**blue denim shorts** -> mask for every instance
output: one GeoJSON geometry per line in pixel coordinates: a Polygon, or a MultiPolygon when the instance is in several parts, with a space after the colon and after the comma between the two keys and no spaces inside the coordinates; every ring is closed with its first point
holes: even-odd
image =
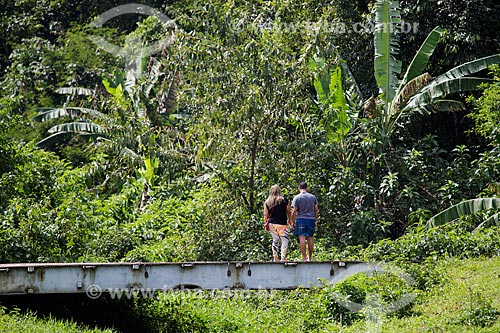
{"type": "Polygon", "coordinates": [[[294,232],[295,237],[296,236],[301,236],[312,237],[315,231],[315,220],[313,219],[307,219],[301,218],[296,220],[294,232]]]}

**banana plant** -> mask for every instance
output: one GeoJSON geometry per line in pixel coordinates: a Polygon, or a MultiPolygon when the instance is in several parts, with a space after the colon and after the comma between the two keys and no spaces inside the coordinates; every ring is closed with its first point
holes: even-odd
{"type": "Polygon", "coordinates": [[[362,94],[353,76],[343,61],[335,61],[333,65],[328,65],[323,57],[315,56],[309,59],[308,67],[315,74],[313,83],[317,96],[315,104],[319,110],[321,118],[320,123],[325,130],[328,141],[337,145],[339,149],[339,162],[344,165],[348,164],[349,157],[346,148],[346,138],[354,123],[358,115],[358,111],[363,104],[363,99],[362,94]]]}
{"type": "Polygon", "coordinates": [[[316,104],[322,113],[322,121],[323,125],[326,130],[328,140],[337,142],[342,141],[351,128],[354,121],[357,117],[357,113],[356,107],[362,104],[362,95],[356,83],[348,85],[347,80],[350,73],[347,68],[338,63],[333,66],[329,66],[323,58],[315,56],[309,60],[309,69],[316,73],[314,77],[314,86],[317,96],[316,104]]]}
{"type": "MultiPolygon", "coordinates": [[[[48,147],[54,144],[63,142],[75,136],[90,137],[94,138],[101,137],[106,137],[107,130],[105,126],[96,123],[96,121],[105,122],[109,117],[105,114],[93,109],[81,107],[59,107],[55,108],[38,108],[34,110],[38,113],[32,120],[39,122],[43,122],[63,118],[69,118],[74,121],[56,125],[47,130],[50,135],[37,143],[38,147],[48,147]]],[[[96,96],[95,90],[83,88],[59,88],[56,92],[62,94],[89,96],[96,96]]]]}
{"type": "Polygon", "coordinates": [[[156,180],[158,177],[157,172],[159,165],[159,159],[154,156],[151,157],[143,158],[144,162],[144,167],[137,170],[138,177],[139,182],[143,184],[143,190],[140,201],[139,205],[139,209],[144,208],[148,201],[150,197],[150,190],[154,190],[156,180]]]}
{"type": "Polygon", "coordinates": [[[374,72],[380,92],[378,103],[367,103],[367,107],[371,109],[371,114],[381,114],[380,120],[382,133],[386,140],[384,144],[388,142],[394,130],[403,117],[410,115],[414,112],[427,113],[440,110],[448,111],[463,110],[464,106],[460,101],[445,99],[446,96],[454,93],[477,90],[480,84],[492,80],[469,76],[482,70],[493,64],[500,63],[500,53],[479,59],[460,65],[437,77],[433,78],[424,71],[443,32],[441,28],[437,27],[432,30],[412,60],[404,74],[403,75],[401,62],[398,58],[399,52],[399,38],[401,23],[401,14],[399,8],[399,1],[385,0],[377,0],[375,8],[375,30],[374,43],[375,49],[374,72]],[[375,108],[381,108],[381,110],[372,110],[375,108]]]}
{"type": "MultiPolygon", "coordinates": [[[[171,126],[175,120],[183,116],[174,113],[177,89],[180,81],[180,72],[176,69],[171,78],[163,72],[164,67],[158,59],[151,59],[151,64],[147,76],[134,86],[129,86],[125,78],[119,71],[115,71],[112,76],[105,77],[102,81],[104,87],[118,109],[123,122],[128,117],[136,117],[143,120],[150,127],[171,126]],[[154,86],[158,88],[158,94],[153,90],[154,86]]],[[[120,121],[114,117],[94,109],[81,107],[55,107],[53,108],[38,108],[34,110],[38,113],[33,119],[38,122],[43,122],[55,119],[70,118],[71,122],[56,125],[47,130],[50,135],[37,143],[38,147],[49,147],[57,143],[61,143],[75,136],[106,139],[112,133],[120,129],[120,121]]],[[[64,87],[56,90],[57,93],[75,96],[81,96],[96,99],[99,93],[95,90],[79,87],[64,87]]]]}
{"type": "MultiPolygon", "coordinates": [[[[375,7],[375,25],[374,44],[375,50],[374,73],[379,90],[379,96],[368,98],[362,107],[365,114],[373,115],[378,120],[381,132],[381,150],[388,143],[396,127],[406,118],[415,112],[426,114],[437,111],[457,111],[466,109],[462,102],[445,98],[455,93],[478,90],[480,83],[491,82],[491,79],[469,76],[500,62],[500,54],[496,54],[462,64],[434,78],[429,73],[424,72],[444,30],[437,26],[430,32],[405,71],[402,70],[402,63],[398,58],[400,49],[399,42],[401,23],[400,2],[391,0],[377,0],[375,7]]],[[[362,96],[346,65],[342,63],[330,69],[321,58],[312,58],[309,63],[309,68],[316,73],[314,84],[318,98],[317,103],[323,113],[325,121],[324,127],[330,141],[341,142],[350,129],[357,114],[349,111],[349,106],[361,108],[359,101],[362,96]],[[347,81],[350,89],[344,89],[347,81]],[[345,78],[351,78],[348,82],[345,78]]]]}
{"type": "MultiPolygon", "coordinates": [[[[478,198],[464,201],[450,207],[437,214],[429,219],[425,226],[427,230],[437,226],[452,222],[462,216],[475,214],[481,212],[500,208],[500,198],[478,198]]],[[[500,225],[499,219],[500,213],[497,212],[487,218],[476,227],[473,232],[477,232],[480,228],[491,225],[500,225]]]]}

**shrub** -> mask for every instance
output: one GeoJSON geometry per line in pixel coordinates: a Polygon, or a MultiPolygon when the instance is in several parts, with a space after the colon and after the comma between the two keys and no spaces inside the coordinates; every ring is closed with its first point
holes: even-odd
{"type": "Polygon", "coordinates": [[[149,299],[136,298],[133,306],[135,314],[143,321],[146,328],[152,332],[173,333],[194,333],[198,332],[202,333],[209,332],[209,326],[207,322],[193,311],[187,301],[186,303],[181,294],[170,293],[159,299],[149,299]]]}
{"type": "MultiPolygon", "coordinates": [[[[406,295],[417,294],[418,292],[414,285],[410,284],[401,277],[395,275],[388,272],[376,272],[370,275],[366,273],[358,273],[331,287],[325,288],[326,298],[326,306],[327,312],[331,319],[350,325],[355,321],[364,318],[373,310],[379,311],[382,310],[382,315],[390,311],[392,305],[399,300],[403,299],[406,295]],[[358,312],[353,312],[343,306],[339,300],[343,302],[349,301],[363,306],[358,312]],[[372,309],[370,305],[376,302],[376,307],[372,309]]],[[[410,303],[396,310],[393,315],[402,316],[411,314],[412,304],[410,303]]]]}
{"type": "Polygon", "coordinates": [[[428,258],[437,259],[450,257],[465,258],[483,256],[494,256],[500,254],[500,227],[495,227],[489,228],[473,234],[466,230],[460,228],[456,229],[457,225],[453,224],[448,224],[433,229],[427,232],[419,232],[413,231],[395,240],[384,240],[374,244],[366,249],[366,256],[372,259],[379,260],[394,260],[401,259],[409,261],[423,261],[428,258]]]}

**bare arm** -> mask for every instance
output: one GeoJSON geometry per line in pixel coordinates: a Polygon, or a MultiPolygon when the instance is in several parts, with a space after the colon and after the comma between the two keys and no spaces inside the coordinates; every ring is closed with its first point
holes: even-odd
{"type": "Polygon", "coordinates": [[[317,226],[318,219],[319,215],[319,211],[318,206],[316,203],[314,207],[315,215],[315,226],[317,226]]]}
{"type": "Polygon", "coordinates": [[[291,207],[289,202],[286,207],[287,223],[290,225],[294,225],[292,224],[291,215],[291,207]]]}
{"type": "Polygon", "coordinates": [[[267,206],[268,205],[264,204],[264,221],[267,222],[269,217],[268,215],[269,215],[268,211],[267,206]]]}

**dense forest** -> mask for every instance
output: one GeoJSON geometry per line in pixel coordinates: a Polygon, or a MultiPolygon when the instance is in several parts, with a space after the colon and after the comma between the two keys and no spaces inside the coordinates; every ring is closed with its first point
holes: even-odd
{"type": "MultiPolygon", "coordinates": [[[[145,16],[144,7],[122,1],[19,0],[2,3],[0,21],[0,124],[0,263],[25,262],[63,262],[271,260],[271,238],[263,227],[263,204],[272,185],[278,184],[287,198],[295,196],[298,182],[306,180],[320,205],[314,260],[358,259],[398,261],[418,279],[416,289],[423,295],[441,282],[439,266],[428,261],[450,258],[494,257],[500,255],[500,167],[500,5],[495,1],[410,0],[200,1],[143,1],[156,11],[145,16]],[[105,12],[121,5],[128,7],[103,19],[105,12]]],[[[177,294],[153,299],[129,301],[119,306],[146,323],[147,331],[184,332],[248,332],[250,328],[211,318],[235,311],[220,298],[203,295],[187,299],[177,294]]],[[[236,319],[282,303],[308,315],[292,327],[303,332],[338,332],[338,320],[349,326],[364,316],[350,313],[331,300],[332,289],[356,297],[365,296],[371,284],[359,276],[347,284],[306,292],[309,303],[300,303],[301,291],[251,297],[250,301],[235,300],[235,307],[247,309],[227,317],[236,319]]],[[[499,327],[500,304],[484,300],[480,305],[493,319],[480,327],[499,327]]],[[[397,297],[400,285],[380,278],[384,297],[397,297]]],[[[283,329],[283,323],[266,319],[255,331],[283,329]]],[[[300,257],[296,239],[290,243],[290,261],[300,257]]],[[[411,305],[397,313],[398,317],[417,316],[411,305]]],[[[466,322],[455,322],[439,331],[447,332],[466,322]]],[[[0,314],[11,311],[0,304],[0,314]]]]}

